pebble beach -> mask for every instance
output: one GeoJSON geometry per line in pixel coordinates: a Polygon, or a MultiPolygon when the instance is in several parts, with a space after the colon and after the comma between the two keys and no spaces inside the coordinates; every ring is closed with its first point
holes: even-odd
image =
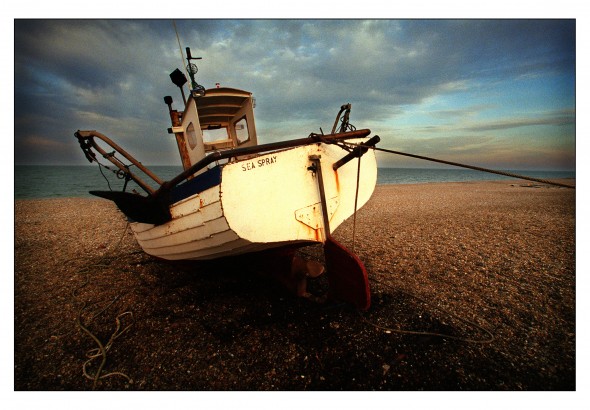
{"type": "MultiPolygon", "coordinates": [[[[259,272],[257,265],[238,258],[213,262],[171,264],[142,253],[123,216],[109,200],[81,198],[15,200],[14,343],[14,389],[18,391],[130,391],[305,391],[575,391],[576,383],[576,190],[514,180],[377,186],[372,198],[357,214],[335,230],[334,238],[357,253],[369,272],[372,304],[367,313],[335,300],[324,303],[293,296],[259,272]]],[[[326,275],[308,281],[308,290],[317,296],[326,291],[326,275]]],[[[322,261],[321,246],[301,249],[304,258],[322,261]]],[[[559,181],[575,185],[574,179],[559,181]]]]}

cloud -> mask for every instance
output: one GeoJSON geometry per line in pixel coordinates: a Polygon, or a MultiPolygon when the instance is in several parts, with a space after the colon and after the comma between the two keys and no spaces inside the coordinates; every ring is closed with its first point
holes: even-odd
{"type": "Polygon", "coordinates": [[[491,105],[475,105],[467,107],[453,109],[437,110],[432,110],[427,113],[436,118],[444,119],[467,118],[475,116],[481,112],[489,109],[494,107],[491,105]]]}
{"type": "Polygon", "coordinates": [[[24,138],[23,137],[22,144],[28,148],[43,149],[51,149],[55,150],[64,148],[66,144],[63,142],[54,140],[46,137],[35,135],[31,135],[24,138]]]}
{"type": "MultiPolygon", "coordinates": [[[[389,135],[397,129],[391,125],[410,111],[416,113],[423,109],[422,126],[412,130],[444,136],[450,126],[465,133],[479,133],[524,128],[528,125],[551,126],[560,122],[559,116],[541,118],[536,111],[485,118],[480,114],[499,106],[510,98],[505,93],[513,79],[538,78],[541,85],[552,76],[575,78],[575,20],[222,20],[179,20],[175,22],[183,47],[190,46],[194,56],[201,56],[197,81],[209,88],[216,83],[252,91],[257,100],[257,129],[265,143],[330,128],[341,104],[353,103],[351,121],[359,128],[384,128],[389,135]],[[484,93],[497,93],[494,101],[485,101],[484,93]],[[437,107],[429,104],[435,100],[448,102],[437,107]]],[[[174,144],[162,143],[169,121],[162,96],[172,94],[179,109],[180,95],[167,75],[182,64],[173,22],[169,20],[16,20],[15,24],[15,107],[16,139],[29,135],[42,135],[58,141],[80,128],[94,129],[123,138],[132,149],[144,150],[149,158],[169,161],[177,155],[174,144]]],[[[544,110],[573,109],[573,97],[570,105],[549,107],[544,110]]],[[[21,158],[20,143],[15,148],[15,160],[21,158]]],[[[575,117],[561,118],[562,124],[571,124],[575,117]]],[[[77,159],[63,156],[63,162],[68,163],[77,159]]]]}
{"type": "MultiPolygon", "coordinates": [[[[428,138],[417,141],[401,137],[388,138],[380,147],[442,160],[495,169],[510,169],[514,170],[535,169],[575,169],[575,152],[570,146],[563,146],[558,143],[540,144],[532,137],[523,141],[516,141],[512,139],[490,135],[456,136],[428,138]]],[[[423,160],[413,159],[388,153],[378,152],[377,157],[381,165],[387,167],[415,167],[422,168],[441,167],[445,168],[449,166],[423,160]]]]}
{"type": "Polygon", "coordinates": [[[500,130],[534,126],[544,126],[549,125],[554,126],[575,125],[575,116],[553,116],[546,118],[514,118],[489,122],[485,122],[474,125],[462,127],[463,130],[468,131],[483,131],[500,130]]]}

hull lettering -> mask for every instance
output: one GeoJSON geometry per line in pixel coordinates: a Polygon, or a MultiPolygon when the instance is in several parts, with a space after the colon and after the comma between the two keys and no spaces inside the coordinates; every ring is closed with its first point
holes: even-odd
{"type": "Polygon", "coordinates": [[[277,162],[277,156],[275,155],[271,157],[262,158],[255,161],[257,162],[252,161],[244,163],[241,166],[242,171],[248,171],[257,168],[267,166],[273,164],[277,162]]]}

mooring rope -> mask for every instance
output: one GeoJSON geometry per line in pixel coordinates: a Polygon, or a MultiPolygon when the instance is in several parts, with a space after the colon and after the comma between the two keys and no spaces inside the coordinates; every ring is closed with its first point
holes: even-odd
{"type": "MultiPolygon", "coordinates": [[[[575,189],[575,186],[564,184],[558,182],[526,176],[509,172],[496,170],[455,162],[429,157],[413,154],[372,146],[367,147],[369,148],[378,151],[389,153],[397,155],[406,156],[423,160],[440,163],[448,165],[471,169],[473,170],[511,177],[521,179],[568,188],[575,189]]],[[[360,146],[360,144],[346,142],[341,143],[353,146],[360,146]]]]}
{"type": "Polygon", "coordinates": [[[356,219],[358,203],[358,195],[359,191],[360,179],[361,161],[362,155],[359,155],[358,159],[357,176],[356,184],[355,201],[354,206],[353,223],[352,246],[352,252],[356,251],[355,250],[356,225],[356,219]]]}
{"type": "MultiPolygon", "coordinates": [[[[488,344],[495,341],[495,337],[491,331],[465,318],[439,306],[434,305],[430,302],[414,294],[395,288],[388,284],[373,278],[368,279],[373,282],[396,291],[398,291],[419,301],[428,306],[432,306],[436,309],[488,335],[486,339],[476,339],[457,336],[436,332],[421,331],[417,330],[402,329],[381,325],[373,322],[365,317],[367,313],[357,309],[356,311],[362,321],[371,326],[386,332],[405,335],[426,336],[450,339],[475,344],[488,344]]],[[[317,256],[302,250],[297,251],[311,259],[317,259],[317,256]]],[[[340,304],[327,306],[325,309],[330,309],[339,306],[347,306],[346,302],[340,304]]]]}
{"type": "Polygon", "coordinates": [[[431,306],[462,322],[467,324],[487,334],[489,338],[480,340],[456,336],[435,332],[421,331],[398,329],[393,328],[377,324],[370,321],[363,316],[363,312],[357,310],[358,314],[365,323],[382,330],[388,332],[407,335],[428,336],[461,341],[469,343],[480,344],[485,344],[492,343],[495,339],[494,335],[488,330],[472,321],[453,313],[448,310],[444,309],[439,306],[435,306],[431,303],[415,295],[400,289],[395,289],[391,286],[374,278],[372,281],[379,284],[394,290],[396,290],[416,299],[427,305],[431,306]]]}
{"type": "MultiPolygon", "coordinates": [[[[457,340],[470,343],[476,343],[481,344],[494,342],[495,338],[491,332],[483,327],[475,323],[438,306],[435,306],[435,308],[465,323],[470,325],[488,335],[487,339],[480,340],[455,336],[451,335],[434,332],[408,330],[391,328],[374,323],[365,318],[359,309],[358,314],[364,322],[376,328],[383,330],[387,332],[410,335],[416,335],[437,337],[457,340]]],[[[420,159],[479,171],[542,183],[566,188],[575,189],[575,186],[564,184],[549,180],[525,176],[509,172],[496,170],[465,164],[429,157],[387,149],[370,146],[368,148],[378,151],[420,159]]],[[[431,303],[413,294],[397,289],[398,291],[416,299],[427,305],[432,305],[431,303]]],[[[361,147],[360,143],[342,142],[337,145],[354,148],[361,147]]],[[[355,211],[353,223],[353,244],[352,249],[354,252],[354,244],[356,220],[356,211],[357,205],[355,196],[355,211]]],[[[393,289],[392,286],[372,278],[372,281],[393,289]]],[[[360,167],[360,156],[359,158],[359,169],[357,172],[357,197],[358,195],[358,190],[360,167]]]]}

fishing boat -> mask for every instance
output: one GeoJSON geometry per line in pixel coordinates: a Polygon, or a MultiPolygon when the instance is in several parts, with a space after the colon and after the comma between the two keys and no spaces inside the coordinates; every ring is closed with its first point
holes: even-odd
{"type": "MultiPolygon", "coordinates": [[[[94,195],[113,201],[126,216],[137,242],[148,255],[167,260],[208,260],[244,254],[274,251],[278,254],[304,246],[323,244],[330,297],[352,303],[365,311],[371,305],[367,273],[361,261],[333,238],[331,233],[370,199],[376,185],[377,167],[373,148],[379,140],[378,136],[369,137],[371,131],[367,129],[356,130],[349,122],[350,104],[341,105],[330,133],[310,133],[302,138],[259,145],[254,118],[255,101],[251,92],[217,85],[207,89],[195,81],[197,69],[190,48],[186,48],[187,72],[191,80],[189,95],[185,98],[184,87],[188,80],[179,68],[170,74],[171,81],[181,90],[184,108],[175,111],[171,96],[164,97],[172,124],[168,131],[176,140],[183,171],[171,180],[164,181],[107,136],[95,130],[78,130],[75,135],[88,160],[99,162],[100,156],[115,165],[117,174],[127,181],[134,181],[144,192],[128,192],[125,185],[122,191],[90,191],[94,195]]],[[[291,275],[297,270],[297,277],[315,276],[323,271],[315,265],[294,261],[291,275]]]]}

